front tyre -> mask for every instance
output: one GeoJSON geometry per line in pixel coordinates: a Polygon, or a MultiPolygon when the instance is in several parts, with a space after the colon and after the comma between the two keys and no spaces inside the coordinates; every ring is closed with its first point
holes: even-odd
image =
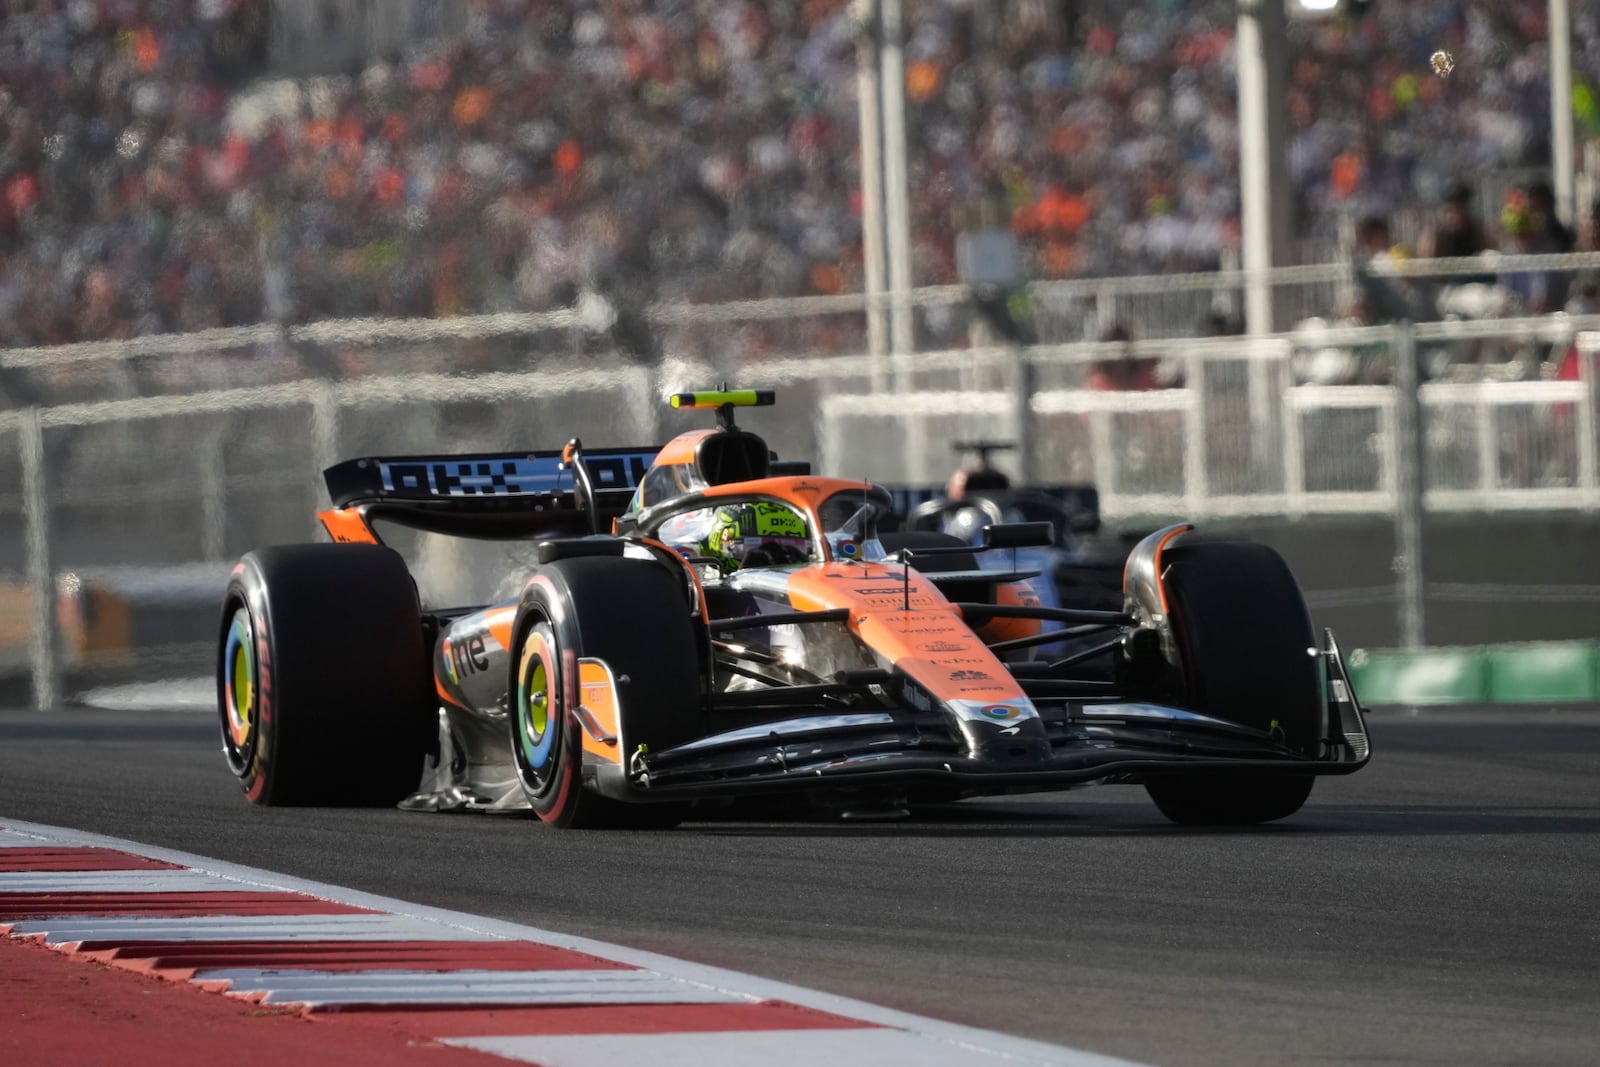
{"type": "MultiPolygon", "coordinates": [[[[1317,646],[1310,616],[1298,584],[1283,559],[1270,546],[1248,543],[1202,542],[1172,546],[1165,554],[1166,572],[1162,580],[1167,597],[1171,638],[1168,656],[1173,663],[1179,705],[1268,733],[1295,754],[1310,759],[1317,756],[1323,724],[1322,681],[1318,660],[1307,651],[1317,646]]],[[[1230,774],[1175,774],[1149,777],[1145,788],[1162,813],[1176,823],[1188,825],[1248,825],[1280,819],[1298,811],[1312,791],[1313,775],[1242,772],[1230,774]]]]}
{"type": "Polygon", "coordinates": [[[704,729],[697,642],[682,587],[670,572],[653,560],[602,556],[563,559],[541,568],[525,593],[516,628],[519,637],[513,659],[511,721],[513,758],[528,802],[540,819],[556,827],[660,829],[676,825],[688,813],[686,804],[627,802],[595,793],[584,780],[584,728],[577,715],[583,699],[578,677],[579,659],[603,660],[614,678],[621,739],[612,749],[618,762],[641,745],[655,752],[698,735],[704,729]]]}

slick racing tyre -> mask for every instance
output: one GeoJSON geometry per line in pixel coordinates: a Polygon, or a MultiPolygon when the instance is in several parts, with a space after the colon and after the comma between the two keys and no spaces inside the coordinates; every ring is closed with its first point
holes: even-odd
{"type": "Polygon", "coordinates": [[[418,786],[424,756],[435,740],[435,709],[428,658],[414,585],[401,557],[390,548],[361,544],[306,544],[262,549],[246,555],[234,569],[227,588],[221,621],[218,702],[226,760],[249,800],[262,805],[390,805],[418,786]]]}
{"type": "Polygon", "coordinates": [[[557,827],[661,829],[676,825],[687,814],[687,805],[674,802],[632,803],[600,795],[584,783],[584,726],[578,717],[583,692],[574,674],[580,658],[600,659],[611,669],[623,741],[615,747],[615,760],[624,761],[641,747],[655,752],[702,733],[702,698],[694,623],[677,577],[656,561],[617,557],[581,557],[559,560],[541,568],[530,583],[519,611],[512,664],[511,743],[517,771],[530,806],[542,820],[557,827]]]}
{"type": "MultiPolygon", "coordinates": [[[[1175,545],[1166,552],[1164,580],[1176,659],[1174,702],[1191,709],[1270,733],[1295,753],[1308,759],[1317,756],[1322,730],[1321,678],[1317,660],[1306,651],[1316,645],[1309,613],[1298,585],[1284,560],[1271,548],[1257,543],[1199,543],[1175,545]]],[[[1245,825],[1288,817],[1301,807],[1311,791],[1313,776],[1292,774],[1205,774],[1150,776],[1145,787],[1161,811],[1174,822],[1191,825],[1245,825]]]]}

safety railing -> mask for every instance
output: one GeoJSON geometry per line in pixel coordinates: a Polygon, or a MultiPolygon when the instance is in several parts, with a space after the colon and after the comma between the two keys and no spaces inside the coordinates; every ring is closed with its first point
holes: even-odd
{"type": "MultiPolygon", "coordinates": [[[[207,619],[198,632],[170,599],[205,598],[232,558],[258,544],[307,539],[325,465],[350,454],[556,447],[576,433],[592,444],[657,442],[678,428],[656,401],[663,392],[724,380],[781,390],[780,407],[746,416],[783,456],[812,458],[820,471],[901,484],[940,484],[958,459],[949,445],[960,438],[1012,438],[1021,448],[1000,460],[1031,481],[1095,483],[1107,519],[1398,513],[1415,483],[1425,510],[1597,510],[1596,376],[1600,315],[1295,330],[1267,337],[1146,338],[1133,342],[929,347],[911,354],[819,354],[783,344],[740,348],[764,322],[812,323],[795,337],[865,314],[864,297],[826,297],[795,302],[650,309],[663,335],[663,359],[645,365],[617,354],[593,309],[418,322],[359,321],[268,327],[0,353],[0,384],[11,404],[0,417],[0,592],[11,628],[0,631],[0,674],[28,669],[36,703],[55,703],[64,673],[126,663],[130,643],[142,664],[179,674],[206,673],[207,619]],[[1413,397],[1422,431],[1407,435],[1408,395],[1395,384],[1397,359],[1411,359],[1423,380],[1413,397]],[[145,606],[128,616],[125,592],[137,588],[145,606]]],[[[963,307],[965,291],[927,290],[914,295],[922,310],[963,307]]],[[[1344,268],[1294,268],[1292,283],[1331,284],[1344,268]]],[[[1179,291],[1227,288],[1237,277],[1171,279],[1179,291]]],[[[1111,281],[1096,292],[1129,300],[1154,283],[1111,281]]],[[[1075,299],[1094,296],[1090,283],[1055,283],[1075,299]]]]}
{"type": "MultiPolygon", "coordinates": [[[[992,371],[989,388],[850,394],[841,386],[822,414],[822,460],[829,469],[844,470],[855,456],[867,455],[866,473],[883,480],[936,481],[956,458],[941,442],[998,436],[1021,442],[1017,473],[1032,479],[1093,482],[1107,518],[1391,513],[1400,506],[1400,467],[1409,461],[1397,424],[1398,388],[1392,384],[1322,384],[1305,381],[1296,364],[1307,355],[1303,340],[1292,334],[1260,339],[1226,338],[1132,344],[1111,353],[1104,344],[1032,348],[1009,365],[1029,382],[1006,379],[1006,353],[926,354],[963,360],[970,378],[992,371]],[[1178,365],[1180,383],[1168,388],[1121,391],[1088,388],[1089,371],[1109,358],[1125,362],[1155,361],[1178,365]],[[890,439],[907,443],[900,451],[882,451],[890,439]]],[[[1600,316],[1564,316],[1483,323],[1429,323],[1319,332],[1315,345],[1367,350],[1391,365],[1396,351],[1414,352],[1447,378],[1422,382],[1418,391],[1426,448],[1419,460],[1424,507],[1438,511],[1600,508],[1597,478],[1595,346],[1583,331],[1600,330],[1600,316]],[[1524,344],[1534,337],[1543,357],[1525,370],[1533,380],[1494,380],[1504,365],[1454,362],[1458,350],[1488,341],[1524,344]],[[1478,380],[1447,380],[1463,365],[1489,371],[1478,380]]],[[[823,381],[827,360],[808,367],[811,382],[823,381]]]]}

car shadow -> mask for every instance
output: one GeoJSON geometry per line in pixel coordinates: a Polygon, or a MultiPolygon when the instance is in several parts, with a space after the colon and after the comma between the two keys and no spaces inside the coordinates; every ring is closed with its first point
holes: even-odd
{"type": "Polygon", "coordinates": [[[1242,827],[1186,827],[1169,823],[1151,806],[1131,801],[1125,804],[1096,803],[1069,810],[1066,804],[968,807],[952,804],[918,809],[903,818],[862,820],[797,817],[776,821],[753,821],[731,817],[705,821],[691,819],[678,830],[710,836],[997,837],[1031,838],[1102,836],[1157,837],[1228,836],[1310,836],[1600,835],[1600,807],[1487,807],[1475,805],[1313,805],[1282,821],[1242,827]]]}

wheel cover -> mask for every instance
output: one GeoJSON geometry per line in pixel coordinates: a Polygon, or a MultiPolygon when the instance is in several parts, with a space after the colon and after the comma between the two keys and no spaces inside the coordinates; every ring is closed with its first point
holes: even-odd
{"type": "Polygon", "coordinates": [[[241,773],[249,767],[251,751],[256,732],[254,635],[248,608],[240,606],[231,620],[224,649],[222,665],[224,687],[222,715],[229,758],[236,771],[241,773]]]}
{"type": "Polygon", "coordinates": [[[552,689],[559,681],[553,650],[543,633],[536,630],[527,636],[519,662],[517,692],[516,731],[519,754],[530,785],[540,790],[548,787],[554,763],[551,759],[556,739],[555,718],[560,704],[553,697],[552,689]]]}

